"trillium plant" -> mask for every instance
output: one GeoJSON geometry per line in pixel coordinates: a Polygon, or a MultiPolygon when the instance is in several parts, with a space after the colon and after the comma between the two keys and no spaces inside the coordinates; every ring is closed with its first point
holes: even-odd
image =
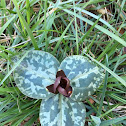
{"type": "Polygon", "coordinates": [[[86,112],[85,107],[83,101],[89,96],[94,93],[99,86],[102,82],[104,75],[98,67],[88,59],[86,57],[77,55],[70,56],[66,58],[60,63],[59,62],[54,56],[49,53],[42,51],[28,51],[26,56],[21,62],[19,66],[15,69],[14,74],[14,78],[17,85],[21,92],[25,95],[32,98],[38,99],[42,99],[42,101],[40,107],[40,122],[42,126],[84,126],[85,122],[86,112]]]}

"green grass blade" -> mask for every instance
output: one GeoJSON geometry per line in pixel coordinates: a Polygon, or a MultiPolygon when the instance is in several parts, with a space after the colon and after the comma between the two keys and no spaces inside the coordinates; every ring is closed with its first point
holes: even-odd
{"type": "Polygon", "coordinates": [[[1,28],[0,31],[0,36],[3,32],[8,26],[15,18],[15,15],[9,19],[1,28]]]}
{"type": "Polygon", "coordinates": [[[90,50],[93,45],[96,38],[96,35],[95,35],[90,44],[89,46],[88,44],[87,52],[86,53],[88,54],[90,50]]]}
{"type": "Polygon", "coordinates": [[[89,58],[95,62],[107,71],[112,75],[120,82],[126,87],[126,81],[124,80],[116,74],[111,70],[104,65],[93,58],[89,55],[84,52],[85,55],[89,57],[89,58]]]}
{"type": "MultiPolygon", "coordinates": [[[[99,107],[98,111],[97,116],[100,116],[102,111],[103,102],[105,97],[105,94],[107,86],[108,76],[108,71],[106,71],[104,85],[102,91],[102,95],[99,107]]],[[[108,58],[106,54],[106,67],[108,67],[108,58]]]]}
{"type": "Polygon", "coordinates": [[[26,11],[27,15],[27,23],[30,24],[30,7],[29,0],[26,0],[26,7],[27,13],[26,11]]]}
{"type": "Polygon", "coordinates": [[[126,119],[126,116],[122,116],[122,117],[115,118],[110,120],[102,121],[100,125],[101,126],[111,126],[109,125],[115,124],[121,121],[126,119]]]}
{"type": "Polygon", "coordinates": [[[45,50],[48,51],[48,46],[49,44],[47,40],[47,30],[46,32],[47,26],[46,14],[47,10],[47,0],[44,2],[44,24],[45,36],[45,41],[46,43],[45,50]]]}
{"type": "MultiPolygon", "coordinates": [[[[75,17],[75,29],[76,41],[76,51],[77,49],[76,53],[78,56],[79,52],[79,48],[78,39],[78,34],[77,21],[76,14],[75,17]]],[[[74,13],[76,13],[75,6],[75,0],[73,2],[74,9],[74,13]]]]}
{"type": "Polygon", "coordinates": [[[97,60],[99,61],[102,57],[103,59],[103,57],[110,49],[110,47],[113,42],[113,39],[106,47],[103,51],[98,57],[97,60]]]}
{"type": "Polygon", "coordinates": [[[77,7],[76,6],[76,10],[80,11],[87,14],[88,15],[96,19],[98,19],[99,19],[100,23],[101,22],[107,26],[109,27],[107,28],[110,28],[113,32],[117,32],[116,31],[112,26],[113,25],[111,25],[107,22],[101,18],[100,19],[98,18],[100,17],[86,10],[82,10],[81,8],[77,7]]]}
{"type": "Polygon", "coordinates": [[[91,27],[81,39],[80,41],[83,42],[84,40],[90,33],[98,22],[101,17],[102,16],[100,16],[91,27]]]}
{"type": "Polygon", "coordinates": [[[0,84],[1,86],[4,82],[11,74],[15,69],[21,62],[26,56],[28,54],[28,50],[23,56],[16,64],[6,75],[2,81],[1,80],[0,84]]]}
{"type": "Polygon", "coordinates": [[[122,98],[121,97],[114,94],[108,94],[109,96],[116,100],[125,104],[126,104],[126,100],[122,98]]]}
{"type": "MultiPolygon", "coordinates": [[[[125,46],[126,46],[126,42],[118,36],[108,30],[103,27],[99,25],[95,25],[95,29],[96,27],[97,29],[111,37],[117,41],[121,44],[125,46]]],[[[76,14],[73,12],[67,9],[63,9],[63,10],[71,15],[75,15],[73,16],[77,15],[75,16],[77,17],[91,25],[95,24],[93,23],[95,22],[91,22],[93,21],[86,19],[88,18],[85,18],[80,15],[76,14]]],[[[62,9],[61,6],[60,9],[62,9]]]]}
{"type": "Polygon", "coordinates": [[[52,53],[52,54],[56,54],[55,53],[57,49],[60,44],[60,43],[67,31],[74,20],[74,18],[73,18],[64,31],[61,36],[54,49],[52,53]]]}
{"type": "Polygon", "coordinates": [[[31,39],[33,45],[36,50],[38,50],[39,49],[34,37],[32,32],[27,23],[23,17],[18,7],[17,1],[15,0],[13,0],[13,2],[17,11],[18,15],[20,19],[20,21],[22,21],[31,39]]]}
{"type": "MultiPolygon", "coordinates": [[[[6,8],[6,1],[5,0],[1,0],[1,4],[2,8],[6,8]]],[[[6,15],[6,11],[3,9],[4,10],[0,10],[2,11],[1,16],[5,16],[6,15]]],[[[1,25],[2,27],[4,24],[4,18],[2,18],[1,25]]]]}
{"type": "Polygon", "coordinates": [[[120,104],[116,104],[115,106],[103,114],[99,116],[101,118],[110,113],[111,111],[112,113],[112,110],[116,109],[119,105],[120,104]]]}

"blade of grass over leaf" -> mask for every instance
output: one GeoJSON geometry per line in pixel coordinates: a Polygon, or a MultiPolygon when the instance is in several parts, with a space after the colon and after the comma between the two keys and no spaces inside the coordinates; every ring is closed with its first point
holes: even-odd
{"type": "Polygon", "coordinates": [[[6,75],[2,81],[1,80],[0,84],[1,86],[4,82],[10,75],[16,68],[26,56],[28,54],[28,50],[16,64],[6,75]]]}
{"type": "Polygon", "coordinates": [[[84,54],[90,58],[91,60],[95,62],[107,71],[112,75],[120,82],[126,87],[126,81],[124,80],[115,73],[108,68],[104,65],[93,58],[89,55],[84,52],[84,54]]]}
{"type": "Polygon", "coordinates": [[[74,18],[73,18],[64,31],[61,36],[54,49],[52,53],[52,54],[56,54],[54,53],[56,52],[58,47],[60,44],[60,43],[67,31],[74,20],[74,18]]]}
{"type": "MultiPolygon", "coordinates": [[[[114,39],[123,45],[126,46],[126,42],[122,39],[113,33],[103,27],[99,25],[95,25],[95,29],[96,28],[106,34],[114,39]]],[[[76,15],[76,17],[77,17],[91,25],[95,24],[93,23],[95,22],[91,22],[93,21],[86,19],[88,18],[85,18],[80,15],[76,14],[75,13],[67,9],[63,9],[62,7],[58,7],[71,15],[75,16],[76,15]]]]}
{"type": "Polygon", "coordinates": [[[22,21],[24,26],[25,26],[26,29],[31,39],[33,45],[36,50],[38,50],[39,49],[34,37],[32,32],[27,23],[23,17],[18,7],[17,1],[15,0],[13,0],[13,2],[17,11],[18,15],[20,19],[20,21],[22,21]]]}

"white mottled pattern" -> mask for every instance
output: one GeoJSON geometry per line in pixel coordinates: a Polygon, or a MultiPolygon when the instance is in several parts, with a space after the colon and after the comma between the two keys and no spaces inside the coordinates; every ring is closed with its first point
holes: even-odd
{"type": "Polygon", "coordinates": [[[88,96],[92,95],[91,94],[90,90],[89,92],[88,90],[88,96]]]}
{"type": "Polygon", "coordinates": [[[77,68],[78,65],[87,61],[83,56],[73,55],[75,56],[70,56],[64,59],[61,63],[59,69],[63,69],[63,70],[68,77],[68,75],[71,71],[72,72],[73,69],[77,68]]]}
{"type": "Polygon", "coordinates": [[[14,78],[16,83],[18,87],[21,91],[21,92],[27,96],[32,97],[30,98],[43,99],[48,98],[53,96],[55,95],[51,93],[46,90],[46,86],[53,84],[55,81],[56,75],[57,69],[58,71],[59,64],[58,60],[52,55],[49,53],[41,51],[29,51],[27,55],[23,60],[19,66],[15,69],[14,74],[14,78]]]}
{"type": "Polygon", "coordinates": [[[80,92],[76,95],[75,96],[76,100],[80,95],[80,92]]]}
{"type": "Polygon", "coordinates": [[[74,100],[80,101],[84,101],[87,97],[93,94],[96,90],[102,83],[104,77],[104,73],[100,71],[100,68],[99,68],[94,64],[86,58],[83,56],[78,56],[74,55],[76,56],[71,56],[64,59],[61,64],[59,68],[59,69],[63,69],[63,70],[70,81],[70,83],[73,89],[72,90],[72,95],[70,97],[74,100]]]}
{"type": "Polygon", "coordinates": [[[65,97],[61,95],[57,95],[54,97],[50,98],[47,100],[43,100],[41,104],[40,111],[40,121],[42,126],[84,126],[86,114],[85,108],[83,103],[81,102],[77,103],[79,102],[74,102],[74,101],[65,97]]]}
{"type": "Polygon", "coordinates": [[[89,69],[89,71],[87,72],[85,72],[76,76],[73,80],[70,81],[73,81],[77,80],[81,78],[83,79],[86,78],[92,73],[98,74],[99,72],[98,67],[94,67],[93,69],[89,69]]]}

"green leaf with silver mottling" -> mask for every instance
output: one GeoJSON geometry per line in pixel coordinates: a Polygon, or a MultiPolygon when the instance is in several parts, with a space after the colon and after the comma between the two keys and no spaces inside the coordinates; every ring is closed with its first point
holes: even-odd
{"type": "Polygon", "coordinates": [[[53,84],[55,81],[56,74],[59,64],[59,63],[55,57],[49,53],[41,51],[29,51],[27,55],[22,61],[19,66],[15,69],[14,74],[14,79],[18,87],[22,93],[29,97],[37,99],[43,99],[48,98],[54,95],[46,90],[46,86],[53,84]]]}
{"type": "Polygon", "coordinates": [[[67,98],[60,94],[58,94],[53,97],[42,101],[40,109],[40,121],[42,126],[84,126],[85,122],[86,112],[84,104],[81,102],[76,102],[72,100],[69,98],[67,98]]]}
{"type": "Polygon", "coordinates": [[[101,83],[102,83],[104,76],[103,72],[94,64],[85,57],[83,56],[73,55],[75,56],[70,56],[64,59],[61,64],[59,68],[60,69],[62,69],[65,73],[67,77],[70,81],[70,83],[72,87],[72,95],[70,96],[71,98],[72,99],[76,101],[82,101],[86,99],[89,96],[94,93],[101,83]]]}

